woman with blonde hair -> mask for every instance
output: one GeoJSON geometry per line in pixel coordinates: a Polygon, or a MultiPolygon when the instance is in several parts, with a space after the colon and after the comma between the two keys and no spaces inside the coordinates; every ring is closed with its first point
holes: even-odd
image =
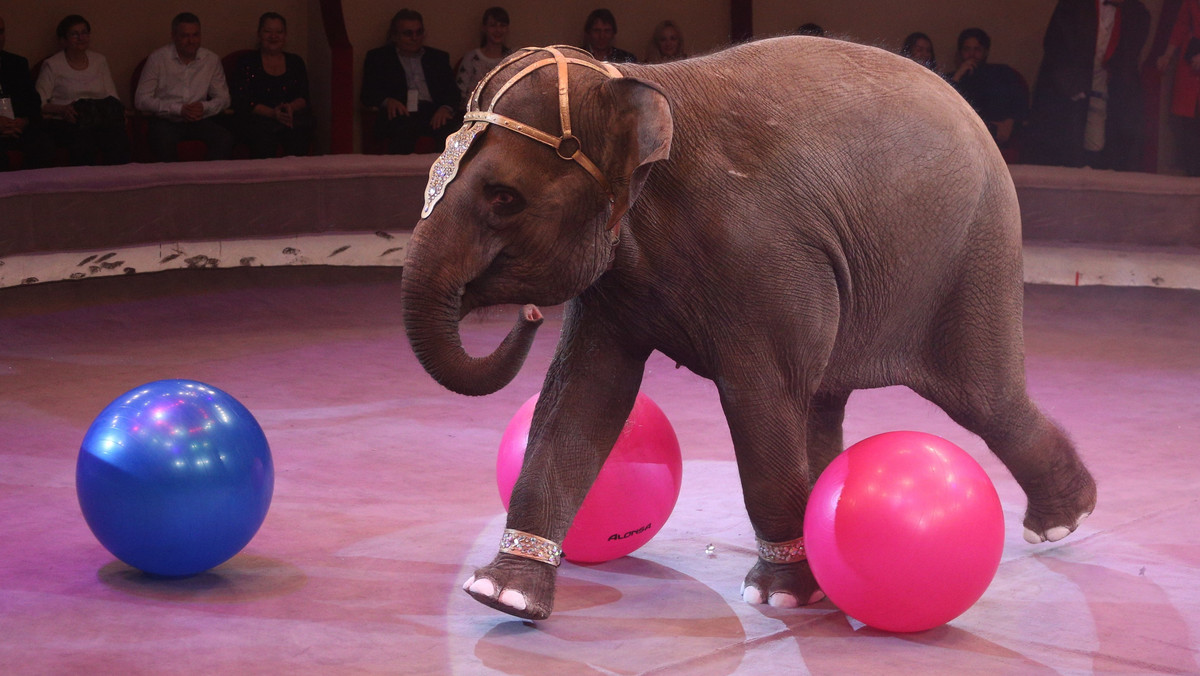
{"type": "Polygon", "coordinates": [[[646,58],[646,63],[660,63],[688,58],[684,48],[684,42],[681,30],[672,20],[664,20],[657,25],[653,32],[646,58]]]}

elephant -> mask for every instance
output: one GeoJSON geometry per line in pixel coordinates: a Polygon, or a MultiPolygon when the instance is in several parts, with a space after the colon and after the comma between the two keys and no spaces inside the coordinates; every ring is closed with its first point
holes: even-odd
{"type": "Polygon", "coordinates": [[[760,555],[741,584],[744,601],[789,609],[824,598],[804,554],[802,525],[808,495],[817,476],[843,449],[842,423],[849,395],[859,389],[904,385],[943,409],[956,423],[982,438],[1026,493],[1025,537],[1033,544],[1065,538],[1095,509],[1097,486],[1069,439],[1028,397],[1024,368],[1022,245],[1018,204],[1010,174],[984,123],[951,87],[928,69],[880,49],[832,39],[796,36],[749,42],[683,61],[654,65],[600,63],[570,46],[527,48],[501,62],[473,92],[464,123],[431,168],[425,204],[408,246],[401,284],[404,329],[421,366],[447,389],[474,397],[496,392],[518,374],[542,318],[540,307],[563,305],[563,327],[534,412],[524,464],[512,495],[498,554],[463,585],[475,600],[517,617],[540,621],[551,614],[562,540],[632,408],[653,350],[714,383],[731,435],[742,493],[760,555]],[[475,309],[499,305],[520,306],[514,327],[491,354],[472,357],[463,347],[458,324],[475,309]]]}

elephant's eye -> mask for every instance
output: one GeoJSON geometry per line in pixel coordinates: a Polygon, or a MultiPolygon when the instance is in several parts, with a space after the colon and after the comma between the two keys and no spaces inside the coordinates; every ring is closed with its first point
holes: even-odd
{"type": "Polygon", "coordinates": [[[525,208],[525,200],[517,191],[506,186],[491,185],[484,187],[484,195],[492,212],[499,216],[510,216],[519,212],[525,208]]]}

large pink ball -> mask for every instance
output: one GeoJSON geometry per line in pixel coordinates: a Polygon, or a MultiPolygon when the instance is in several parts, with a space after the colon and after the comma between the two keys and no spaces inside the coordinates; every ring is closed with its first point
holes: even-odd
{"type": "Polygon", "coordinates": [[[981,466],[966,452],[943,438],[919,432],[892,432],[865,439],[838,456],[819,477],[810,496],[804,522],[805,544],[810,565],[820,587],[843,612],[869,626],[892,632],[916,632],[939,626],[959,616],[980,598],[997,572],[1003,546],[1003,514],[997,492],[981,466]]]}
{"type": "MultiPolygon", "coordinates": [[[[580,563],[593,563],[611,560],[630,554],[648,542],[662,527],[671,513],[680,492],[682,473],[680,446],[671,424],[658,406],[648,397],[640,393],[616,443],[584,501],[562,544],[565,559],[580,563]]],[[[538,398],[536,394],[520,408],[509,423],[502,438],[497,461],[497,484],[506,511],[524,459],[533,413],[538,398]]]]}

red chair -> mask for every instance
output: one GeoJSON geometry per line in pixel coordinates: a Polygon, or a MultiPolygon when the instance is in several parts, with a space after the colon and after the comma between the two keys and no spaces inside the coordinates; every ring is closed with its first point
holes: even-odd
{"type": "Polygon", "coordinates": [[[375,155],[387,154],[386,141],[375,133],[378,116],[381,110],[377,107],[372,106],[362,108],[360,115],[361,148],[362,154],[375,155]]]}

